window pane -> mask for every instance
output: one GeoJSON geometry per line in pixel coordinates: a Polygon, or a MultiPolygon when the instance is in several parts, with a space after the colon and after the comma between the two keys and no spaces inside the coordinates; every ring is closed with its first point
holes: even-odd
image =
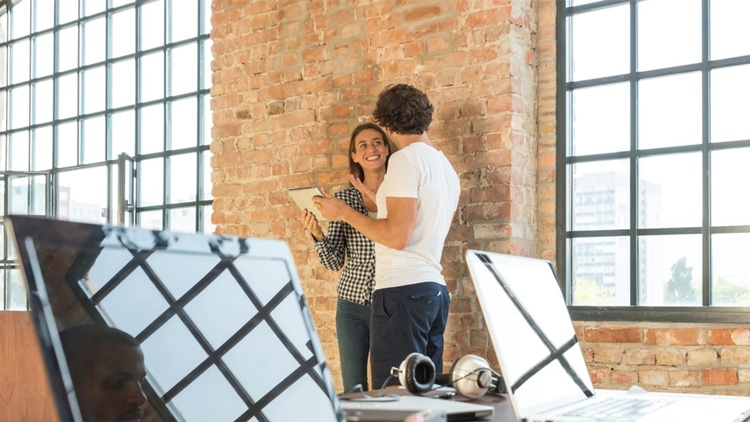
{"type": "Polygon", "coordinates": [[[627,306],[630,302],[630,243],[628,237],[597,237],[595,238],[575,238],[572,242],[573,305],[588,306],[627,306]]]}
{"type": "Polygon", "coordinates": [[[572,169],[573,185],[571,195],[573,230],[589,230],[625,228],[629,228],[630,194],[629,169],[627,160],[575,164],[572,169]]]}
{"type": "Polygon", "coordinates": [[[115,108],[132,105],[135,103],[135,60],[131,58],[127,60],[118,62],[112,65],[112,107],[115,108]]]}
{"type": "Polygon", "coordinates": [[[571,58],[572,80],[582,80],[600,77],[628,73],[630,64],[629,29],[629,5],[623,5],[575,15],[571,18],[572,34],[571,58]]]}
{"type": "Polygon", "coordinates": [[[34,85],[34,102],[33,106],[34,116],[34,122],[35,124],[51,122],[53,118],[53,80],[51,79],[46,79],[39,82],[34,85]]]}
{"type": "Polygon", "coordinates": [[[59,23],[66,23],[78,19],[78,0],[58,0],[59,8],[58,6],[59,14],[59,23]]]}
{"type": "Polygon", "coordinates": [[[86,114],[92,113],[105,110],[106,94],[106,67],[102,65],[82,72],[83,94],[83,109],[86,114]]]}
{"type": "Polygon", "coordinates": [[[639,228],[688,227],[700,227],[702,219],[702,202],[701,157],[699,153],[689,153],[658,156],[640,159],[639,188],[639,228]]]}
{"type": "MultiPolygon", "coordinates": [[[[0,45],[0,58],[2,58],[3,64],[3,69],[5,64],[5,60],[7,60],[8,48],[6,45],[0,45]]],[[[8,76],[6,71],[2,71],[4,72],[0,72],[0,87],[8,87],[8,76]]],[[[2,104],[4,104],[4,97],[0,97],[0,100],[3,100],[2,104]]],[[[0,115],[0,119],[5,116],[0,115]]],[[[1,115],[5,113],[0,113],[1,115]]]]}
{"type": "MultiPolygon", "coordinates": [[[[0,171],[4,171],[8,169],[7,158],[7,148],[8,150],[7,138],[4,133],[0,132],[0,171]]],[[[1,177],[0,181],[2,181],[1,177]]]]}
{"type": "Polygon", "coordinates": [[[572,155],[584,155],[628,150],[630,145],[630,103],[629,84],[625,83],[616,84],[573,90],[572,95],[572,155]]]}
{"type": "Polygon", "coordinates": [[[112,57],[115,58],[135,53],[135,8],[129,8],[122,11],[112,14],[112,57]]]}
{"type": "Polygon", "coordinates": [[[750,3],[746,0],[711,0],[710,5],[710,29],[711,33],[709,38],[711,42],[710,48],[711,60],[716,60],[750,54],[750,43],[737,41],[750,39],[750,26],[747,25],[747,17],[750,16],[750,3]]]}
{"type": "Polygon", "coordinates": [[[6,294],[9,302],[6,310],[15,311],[27,311],[27,304],[26,283],[24,278],[22,277],[19,269],[12,269],[7,271],[9,276],[8,285],[6,294]]]}
{"type": "Polygon", "coordinates": [[[139,167],[139,198],[138,205],[142,206],[163,205],[163,201],[164,165],[163,158],[157,158],[141,161],[139,167]]]}
{"type": "MultiPolygon", "coordinates": [[[[11,30],[9,39],[16,39],[30,35],[30,1],[21,1],[19,2],[14,2],[12,12],[9,16],[11,23],[10,28],[11,30]]],[[[5,10],[7,8],[7,4],[3,4],[5,10]]]]}
{"type": "Polygon", "coordinates": [[[106,21],[104,16],[96,19],[88,21],[83,24],[83,44],[82,55],[84,65],[87,65],[104,61],[106,58],[106,21]]]}
{"type": "Polygon", "coordinates": [[[106,2],[99,0],[82,0],[82,4],[83,16],[90,16],[102,12],[106,9],[106,2]]]}
{"type": "Polygon", "coordinates": [[[106,134],[105,129],[105,117],[101,115],[94,118],[90,118],[83,121],[83,142],[82,146],[83,164],[88,164],[105,161],[106,134]]]}
{"type": "Polygon", "coordinates": [[[34,46],[35,50],[34,55],[34,76],[38,78],[39,77],[47,76],[52,74],[54,69],[54,40],[53,33],[51,32],[34,38],[34,46]]]}
{"type": "Polygon", "coordinates": [[[10,137],[9,151],[10,171],[29,171],[29,133],[24,130],[24,131],[12,133],[10,137]]]}
{"type": "Polygon", "coordinates": [[[59,31],[59,45],[57,57],[58,57],[59,71],[65,71],[78,67],[78,55],[79,51],[78,44],[78,26],[73,25],[59,31]]]}
{"type": "Polygon", "coordinates": [[[15,129],[29,126],[30,102],[30,87],[26,84],[10,90],[10,109],[11,115],[10,128],[15,129]]]}
{"type": "Polygon", "coordinates": [[[137,225],[143,228],[154,230],[159,230],[163,229],[162,213],[159,209],[159,211],[147,211],[138,213],[137,225]]]}
{"type": "Polygon", "coordinates": [[[192,43],[172,49],[171,52],[170,75],[171,79],[171,89],[170,94],[174,96],[196,91],[197,89],[197,43],[192,43]]]}
{"type": "Polygon", "coordinates": [[[745,196],[737,190],[737,182],[750,180],[750,148],[716,151],[711,154],[711,203],[712,209],[711,213],[712,225],[717,226],[742,225],[750,225],[750,204],[745,196]]]}
{"type": "Polygon", "coordinates": [[[93,167],[58,173],[58,181],[59,191],[66,191],[67,201],[58,201],[58,212],[61,219],[99,224],[106,223],[107,191],[107,166],[93,167]]]}
{"type": "Polygon", "coordinates": [[[201,34],[210,34],[211,28],[211,23],[210,25],[212,15],[211,6],[211,1],[207,0],[203,0],[203,24],[201,28],[201,34]]]}
{"type": "Polygon", "coordinates": [[[690,73],[643,80],[639,87],[638,113],[639,121],[639,149],[695,144],[702,142],[702,111],[701,76],[699,72],[690,73]]]}
{"type": "Polygon", "coordinates": [[[638,38],[640,42],[638,46],[638,70],[642,71],[701,62],[701,0],[660,0],[658,1],[638,1],[638,38]]]}
{"type": "Polygon", "coordinates": [[[140,98],[142,102],[146,102],[163,98],[164,96],[164,54],[162,50],[146,55],[141,58],[141,78],[140,83],[141,87],[140,98]]]}
{"type": "Polygon", "coordinates": [[[61,124],[57,129],[57,167],[61,167],[74,166],[78,164],[78,127],[77,122],[67,122],[69,123],[61,124]]]}
{"type": "Polygon", "coordinates": [[[141,22],[141,49],[146,50],[164,45],[164,5],[163,0],[153,2],[141,5],[141,12],[140,16],[141,22]]]}
{"type": "Polygon", "coordinates": [[[212,199],[212,182],[211,175],[212,171],[211,162],[211,154],[210,150],[202,152],[203,180],[203,184],[201,189],[201,193],[200,200],[212,199]]]}
{"type": "Polygon", "coordinates": [[[112,155],[110,159],[116,158],[119,154],[124,152],[131,157],[135,155],[135,112],[132,110],[127,110],[122,112],[114,113],[111,120],[112,148],[112,155]]]}
{"type": "Polygon", "coordinates": [[[54,24],[54,8],[49,6],[49,0],[34,0],[35,7],[34,8],[35,12],[34,16],[35,22],[35,30],[38,32],[47,29],[52,28],[54,24]]]}
{"type": "Polygon", "coordinates": [[[10,44],[10,57],[9,61],[10,67],[11,83],[16,83],[28,81],[30,78],[30,41],[27,39],[10,44]]]}
{"type": "Polygon", "coordinates": [[[203,103],[202,112],[203,124],[203,128],[202,136],[200,141],[200,145],[210,145],[211,141],[212,117],[210,102],[211,98],[210,95],[205,95],[200,98],[203,103]]]}
{"type": "Polygon", "coordinates": [[[203,232],[207,234],[211,234],[215,232],[216,226],[212,222],[212,213],[213,207],[211,205],[202,207],[201,208],[203,215],[203,232]]]}
{"type": "Polygon", "coordinates": [[[711,92],[710,96],[711,106],[711,142],[718,142],[750,139],[750,121],[747,117],[750,113],[750,107],[746,101],[750,96],[750,64],[719,69],[711,71],[711,92]]]}
{"type": "MultiPolygon", "coordinates": [[[[169,190],[168,203],[179,203],[193,201],[197,200],[197,155],[193,153],[188,154],[183,154],[170,157],[170,167],[169,190]]],[[[196,231],[194,223],[192,231],[196,231]]]]}
{"type": "Polygon", "coordinates": [[[52,155],[53,133],[52,126],[43,126],[32,131],[33,141],[32,164],[32,170],[39,171],[48,170],[52,168],[52,155]]]}
{"type": "Polygon", "coordinates": [[[725,306],[750,306],[750,274],[747,270],[747,252],[750,248],[750,233],[733,233],[712,235],[712,305],[725,306]]]}
{"type": "Polygon", "coordinates": [[[198,29],[198,5],[197,0],[180,0],[177,8],[177,3],[173,0],[171,10],[171,42],[175,42],[190,38],[196,37],[198,29]]]}
{"type": "Polygon", "coordinates": [[[178,208],[169,210],[170,225],[170,229],[174,231],[189,233],[196,233],[196,210],[194,206],[190,207],[178,208]]]}
{"type": "Polygon", "coordinates": [[[163,104],[156,104],[156,105],[145,107],[140,110],[141,124],[140,143],[140,153],[144,154],[163,151],[164,147],[164,109],[163,104]]]}
{"type": "Polygon", "coordinates": [[[202,60],[203,66],[203,74],[201,80],[200,89],[207,89],[211,88],[212,84],[212,76],[211,63],[213,58],[211,50],[212,46],[212,41],[209,39],[203,41],[202,47],[203,49],[203,56],[202,60]]]}
{"type": "Polygon", "coordinates": [[[76,116],[78,113],[77,99],[78,101],[78,78],[76,73],[72,73],[58,78],[57,87],[58,92],[57,101],[57,119],[64,119],[76,116]]]}
{"type": "Polygon", "coordinates": [[[674,235],[672,236],[646,236],[639,239],[640,272],[641,276],[640,301],[639,305],[652,306],[700,306],[702,302],[702,286],[701,235],[674,235]]]}
{"type": "Polygon", "coordinates": [[[174,122],[171,126],[171,139],[170,149],[178,149],[188,147],[194,147],[198,145],[197,138],[197,101],[195,97],[190,97],[171,103],[171,122],[174,122]]]}
{"type": "Polygon", "coordinates": [[[46,215],[46,199],[47,195],[46,188],[46,178],[37,174],[36,176],[14,176],[9,178],[9,195],[8,214],[46,215]]]}

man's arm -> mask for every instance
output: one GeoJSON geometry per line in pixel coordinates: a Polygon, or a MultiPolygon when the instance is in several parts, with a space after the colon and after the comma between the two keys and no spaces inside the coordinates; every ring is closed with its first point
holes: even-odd
{"type": "Polygon", "coordinates": [[[320,213],[330,220],[342,220],[347,223],[367,237],[375,242],[394,249],[403,250],[411,239],[416,222],[417,208],[417,199],[405,197],[386,197],[387,219],[374,219],[356,211],[337,198],[324,191],[325,197],[315,197],[314,202],[320,213]]]}

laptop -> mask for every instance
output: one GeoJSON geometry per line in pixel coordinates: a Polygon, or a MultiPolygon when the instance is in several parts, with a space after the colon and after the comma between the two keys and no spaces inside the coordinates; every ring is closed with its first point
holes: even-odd
{"type": "MultiPolygon", "coordinates": [[[[341,407],[288,244],[279,240],[242,238],[218,235],[192,234],[55,220],[41,217],[14,215],[5,218],[6,231],[15,245],[16,258],[29,291],[31,309],[61,422],[84,420],[61,342],[59,332],[69,327],[84,325],[107,325],[136,337],[144,354],[146,376],[141,385],[147,401],[141,420],[150,422],[169,421],[304,421],[337,422],[366,420],[375,410],[347,414],[341,407]]],[[[384,420],[403,420],[402,414],[377,410],[384,420]]]]}
{"type": "Polygon", "coordinates": [[[435,421],[475,421],[491,417],[494,413],[494,407],[485,405],[460,401],[448,400],[426,396],[406,395],[387,395],[386,400],[382,401],[377,397],[370,399],[351,399],[351,396],[340,398],[341,407],[345,410],[348,419],[360,416],[362,421],[373,421],[402,420],[407,415],[424,410],[429,410],[434,412],[428,415],[423,415],[425,422],[429,422],[428,417],[433,417],[435,421]]]}
{"type": "Polygon", "coordinates": [[[466,261],[501,369],[511,403],[517,418],[524,421],[691,421],[734,422],[747,420],[750,415],[750,398],[690,394],[648,392],[635,386],[627,391],[595,390],[592,382],[563,297],[551,263],[543,260],[468,249],[466,253],[466,261]],[[607,407],[625,406],[610,413],[607,407]]]}

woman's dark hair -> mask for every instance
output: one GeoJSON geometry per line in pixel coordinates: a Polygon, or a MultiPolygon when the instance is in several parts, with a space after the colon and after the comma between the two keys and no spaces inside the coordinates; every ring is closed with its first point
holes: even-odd
{"type": "Polygon", "coordinates": [[[379,132],[383,140],[384,144],[388,149],[386,160],[386,170],[387,168],[389,159],[394,150],[393,144],[383,129],[376,124],[368,122],[368,123],[361,124],[354,129],[351,135],[349,146],[349,152],[348,156],[349,164],[349,172],[359,179],[359,180],[364,182],[365,176],[361,165],[355,162],[352,157],[352,153],[356,153],[356,146],[355,141],[357,136],[364,130],[371,129],[379,132]]]}
{"type": "Polygon", "coordinates": [[[379,94],[376,106],[372,116],[377,123],[390,131],[402,134],[421,134],[427,131],[431,123],[434,109],[426,95],[415,87],[405,84],[398,84],[387,87],[379,94]]]}

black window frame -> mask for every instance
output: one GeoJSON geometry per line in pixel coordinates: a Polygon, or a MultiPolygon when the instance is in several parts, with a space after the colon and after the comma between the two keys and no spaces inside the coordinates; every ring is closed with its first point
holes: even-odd
{"type": "Polygon", "coordinates": [[[574,320],[593,321],[671,322],[680,323],[750,323],[750,307],[710,306],[711,265],[711,235],[719,233],[750,233],[750,225],[712,227],[710,221],[710,152],[750,146],[750,140],[711,143],[709,129],[710,70],[727,67],[750,64],[750,55],[720,60],[709,60],[709,21],[710,0],[701,0],[701,62],[655,70],[636,71],[637,47],[637,14],[638,0],[607,0],[572,6],[570,0],[557,2],[556,21],[557,92],[556,96],[557,170],[556,193],[558,207],[556,211],[556,268],[560,285],[566,298],[571,316],[574,320]],[[637,162],[638,158],[685,152],[700,152],[702,163],[702,199],[703,215],[701,227],[667,228],[636,228],[637,201],[630,200],[630,228],[619,230],[572,231],[570,208],[571,186],[568,166],[605,159],[627,159],[630,163],[630,186],[631,198],[638,198],[637,162]],[[637,112],[637,83],[643,79],[701,71],[702,85],[702,140],[700,144],[638,150],[637,145],[637,122],[634,116],[637,112]],[[638,283],[638,237],[642,235],[666,235],[671,234],[698,234],[702,236],[702,288],[701,306],[636,306],[638,283]],[[621,5],[630,5],[630,72],[625,74],[572,82],[568,80],[570,61],[568,48],[571,30],[568,25],[571,15],[621,5]],[[599,86],[619,82],[630,82],[630,147],[628,151],[568,157],[568,141],[571,135],[569,122],[570,92],[578,88],[599,86]],[[572,306],[572,239],[581,236],[616,236],[627,236],[630,240],[630,306],[572,306]]]}

